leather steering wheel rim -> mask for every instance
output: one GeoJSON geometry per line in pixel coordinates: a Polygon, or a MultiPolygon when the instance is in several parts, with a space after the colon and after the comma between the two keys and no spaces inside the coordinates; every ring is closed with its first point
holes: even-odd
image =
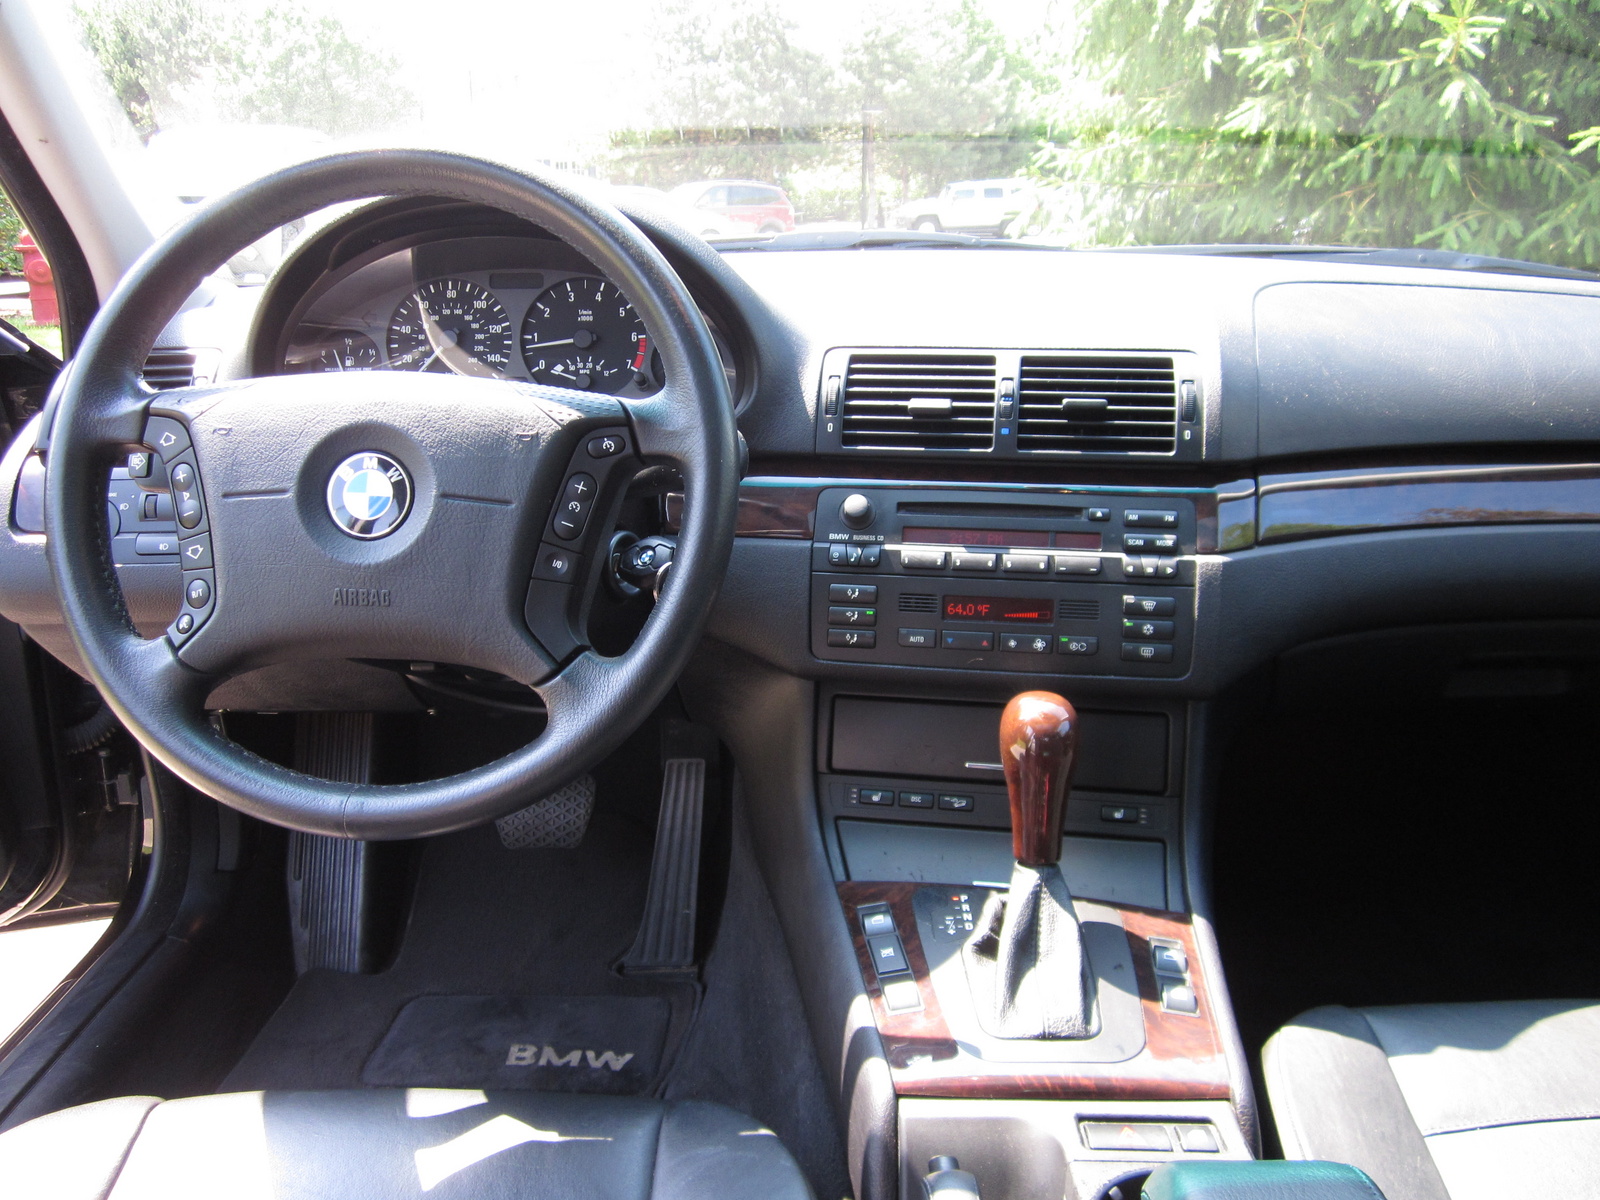
{"type": "MultiPolygon", "coordinates": [[[[158,241],[132,268],[103,306],[58,388],[49,439],[46,508],[47,552],[67,627],[87,671],[121,721],[156,758],[195,788],[247,814],[303,831],[366,839],[413,838],[484,823],[559,787],[618,745],[671,688],[698,640],[731,554],[739,483],[735,414],[716,349],[695,303],[654,245],[622,214],[558,180],[462,156],[424,151],[374,151],[330,156],[281,171],[218,199],[158,241]],[[541,647],[525,623],[480,639],[489,661],[532,684],[546,701],[550,722],[534,742],[484,766],[440,779],[395,786],[324,781],[264,760],[220,735],[203,708],[222,667],[251,667],[267,651],[241,632],[262,624],[237,615],[223,622],[221,600],[243,606],[257,579],[237,556],[232,570],[252,587],[232,586],[224,533],[246,529],[231,513],[230,479],[260,468],[226,451],[254,433],[280,458],[314,432],[272,428],[278,399],[286,420],[317,413],[332,448],[390,435],[414,456],[417,493],[408,544],[367,559],[315,523],[321,502],[291,495],[277,508],[302,557],[284,578],[409,569],[447,514],[458,534],[469,518],[500,531],[483,543],[503,551],[504,562],[488,562],[480,627],[522,608],[519,592],[556,499],[544,495],[589,434],[602,425],[630,430],[638,459],[680,472],[685,500],[671,581],[632,648],[614,659],[584,649],[540,678],[541,647]],[[172,313],[239,247],[323,207],[382,196],[456,199],[492,207],[542,227],[576,249],[629,297],[661,354],[667,385],[653,397],[624,404],[511,381],[371,372],[342,389],[332,376],[294,376],[154,394],[139,381],[143,360],[172,313]],[[147,442],[152,403],[159,413],[189,421],[216,548],[216,626],[238,634],[180,644],[171,635],[146,641],[133,629],[118,585],[105,518],[106,473],[130,448],[147,442]],[[472,469],[528,462],[503,474],[526,494],[483,502],[477,515],[446,490],[451,446],[481,442],[472,469]],[[518,458],[516,444],[491,439],[502,428],[545,458],[518,458]],[[394,408],[372,409],[379,391],[396,397],[394,408]]],[[[372,625],[340,627],[307,606],[324,657],[343,627],[362,651],[373,645],[372,625]]],[[[477,649],[471,629],[433,634],[423,613],[406,617],[439,645],[477,649]]],[[[312,449],[288,491],[326,487],[312,449]]],[[[434,596],[436,582],[417,576],[414,591],[434,596]]]]}

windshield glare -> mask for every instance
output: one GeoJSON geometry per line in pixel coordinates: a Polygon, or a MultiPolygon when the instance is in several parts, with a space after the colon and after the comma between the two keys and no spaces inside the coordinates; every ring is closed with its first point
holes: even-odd
{"type": "MultiPolygon", "coordinates": [[[[805,0],[593,0],[581,5],[484,0],[450,17],[414,0],[81,0],[35,6],[124,178],[158,231],[195,204],[278,167],[343,148],[404,145],[442,148],[575,174],[619,187],[709,238],[761,238],[792,231],[883,229],[1031,240],[1078,247],[1224,243],[1433,248],[1593,269],[1600,264],[1600,74],[1594,69],[1600,14],[1571,0],[1305,0],[1286,6],[1261,0],[805,0]]],[[[244,276],[268,273],[299,231],[290,228],[254,247],[232,265],[244,276]]]]}

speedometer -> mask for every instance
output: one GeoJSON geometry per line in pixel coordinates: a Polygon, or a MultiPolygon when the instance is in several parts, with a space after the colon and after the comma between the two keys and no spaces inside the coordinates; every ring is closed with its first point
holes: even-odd
{"type": "Polygon", "coordinates": [[[388,329],[388,356],[391,369],[444,372],[495,378],[505,377],[511,365],[513,338],[510,320],[500,302],[485,288],[466,280],[445,278],[423,283],[396,308],[388,329]]]}
{"type": "Polygon", "coordinates": [[[522,325],[522,350],[526,366],[534,381],[553,386],[616,394],[633,382],[649,388],[650,343],[641,319],[613,283],[595,276],[577,276],[552,285],[535,299],[522,325]]]}

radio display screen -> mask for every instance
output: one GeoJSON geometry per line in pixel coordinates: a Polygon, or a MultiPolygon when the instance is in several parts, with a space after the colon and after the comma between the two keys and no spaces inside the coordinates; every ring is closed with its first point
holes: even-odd
{"type": "Polygon", "coordinates": [[[965,595],[945,595],[943,599],[943,616],[945,620],[984,621],[1015,623],[1050,624],[1054,622],[1054,602],[1049,600],[1024,600],[987,596],[965,595]]]}
{"type": "Polygon", "coordinates": [[[1102,535],[1097,532],[1059,532],[1054,535],[1054,545],[1058,548],[1066,548],[1088,550],[1102,550],[1102,535]]]}
{"type": "MultiPolygon", "coordinates": [[[[906,527],[901,535],[904,543],[938,544],[1004,548],[1009,547],[1048,547],[1051,543],[1051,533],[1040,531],[968,529],[924,527],[906,527]]],[[[1088,535],[1096,538],[1095,549],[1099,546],[1098,535],[1088,535]]]]}

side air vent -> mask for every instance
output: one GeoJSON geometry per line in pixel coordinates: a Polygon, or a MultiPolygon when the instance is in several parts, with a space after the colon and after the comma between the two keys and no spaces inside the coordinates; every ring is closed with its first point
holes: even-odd
{"type": "Polygon", "coordinates": [[[921,613],[933,613],[939,610],[938,596],[930,594],[901,593],[898,606],[900,612],[921,613]]]}
{"type": "Polygon", "coordinates": [[[1167,356],[1027,356],[1021,359],[1018,388],[1019,398],[1018,447],[1020,451],[1150,454],[1172,454],[1176,445],[1176,384],[1173,360],[1167,356]]]}
{"type": "Polygon", "coordinates": [[[146,358],[142,374],[145,383],[159,391],[192,386],[195,381],[197,357],[194,351],[183,349],[158,349],[151,352],[146,358]]]}
{"type": "Polygon", "coordinates": [[[990,451],[994,446],[996,375],[994,356],[899,353],[852,353],[849,358],[842,390],[841,443],[844,448],[921,451],[990,451]]]}

